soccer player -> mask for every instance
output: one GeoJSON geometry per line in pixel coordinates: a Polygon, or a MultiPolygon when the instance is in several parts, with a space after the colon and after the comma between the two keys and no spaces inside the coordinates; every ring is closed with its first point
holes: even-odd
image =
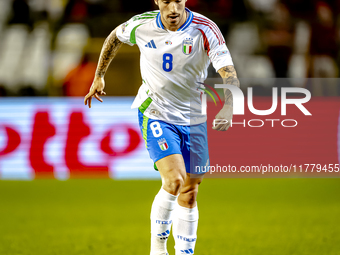
{"type": "MultiPolygon", "coordinates": [[[[176,254],[193,254],[197,236],[198,212],[196,200],[199,185],[203,178],[204,173],[201,168],[198,172],[195,166],[209,166],[209,158],[207,146],[207,131],[206,116],[201,113],[201,92],[199,83],[207,79],[207,69],[211,61],[216,70],[227,84],[231,84],[240,87],[230,54],[220,31],[216,24],[204,16],[185,8],[185,0],[154,0],[160,10],[148,12],[135,16],[112,31],[104,43],[97,68],[95,78],[89,92],[83,101],[91,107],[91,101],[93,97],[102,102],[101,95],[105,95],[104,88],[104,75],[110,63],[123,43],[130,45],[137,45],[141,51],[140,65],[143,82],[133,103],[132,108],[138,108],[139,125],[149,153],[161,176],[162,186],[152,205],[151,214],[151,255],[168,255],[166,244],[172,225],[176,254]]],[[[232,95],[229,90],[225,89],[225,104],[215,118],[229,121],[223,122],[212,128],[223,132],[229,128],[233,110],[232,95]]]]}

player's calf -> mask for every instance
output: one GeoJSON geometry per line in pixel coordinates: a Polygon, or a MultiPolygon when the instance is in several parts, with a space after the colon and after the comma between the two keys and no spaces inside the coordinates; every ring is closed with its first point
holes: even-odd
{"type": "Polygon", "coordinates": [[[173,234],[175,241],[175,245],[176,255],[187,254],[194,254],[194,252],[197,236],[198,216],[198,212],[196,200],[197,195],[199,186],[203,179],[203,176],[195,178],[190,178],[190,174],[187,174],[186,182],[181,190],[180,194],[178,198],[178,203],[175,210],[173,220],[173,234]]]}
{"type": "Polygon", "coordinates": [[[177,197],[169,193],[162,188],[156,196],[153,203],[150,217],[151,221],[151,250],[150,255],[167,255],[167,240],[169,236],[171,228],[172,220],[172,213],[177,203],[177,197]]]}
{"type": "Polygon", "coordinates": [[[194,254],[194,252],[197,236],[198,214],[198,210],[196,205],[194,208],[188,208],[177,205],[174,215],[173,222],[173,234],[175,241],[175,245],[176,255],[189,254],[194,254]]]}

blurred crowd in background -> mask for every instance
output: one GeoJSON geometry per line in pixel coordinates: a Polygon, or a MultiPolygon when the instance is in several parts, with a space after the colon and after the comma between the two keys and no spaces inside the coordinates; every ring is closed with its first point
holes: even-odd
{"type": "MultiPolygon", "coordinates": [[[[85,96],[91,84],[102,44],[109,33],[117,26],[137,14],[158,8],[152,0],[129,1],[117,0],[0,0],[0,96],[85,96]]],[[[340,56],[339,52],[340,38],[340,0],[188,0],[186,5],[191,10],[204,14],[218,25],[225,37],[240,78],[335,78],[339,77],[340,56]]],[[[314,95],[340,95],[338,79],[322,79],[330,81],[323,87],[312,89],[314,95]]],[[[139,76],[138,72],[131,74],[129,62],[134,61],[138,64],[138,52],[135,58],[127,57],[124,62],[124,56],[129,54],[128,50],[120,54],[121,76],[139,76]]],[[[135,96],[136,90],[125,86],[124,91],[117,94],[135,96]]],[[[210,67],[209,77],[217,77],[216,72],[210,67]]],[[[307,86],[305,81],[292,86],[307,86]]],[[[139,84],[133,86],[138,88],[139,84]]]]}

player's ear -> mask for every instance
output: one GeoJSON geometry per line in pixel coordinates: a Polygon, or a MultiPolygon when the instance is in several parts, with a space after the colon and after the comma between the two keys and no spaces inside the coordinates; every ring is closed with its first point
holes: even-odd
{"type": "Polygon", "coordinates": [[[158,7],[158,0],[154,0],[155,3],[158,7]]]}

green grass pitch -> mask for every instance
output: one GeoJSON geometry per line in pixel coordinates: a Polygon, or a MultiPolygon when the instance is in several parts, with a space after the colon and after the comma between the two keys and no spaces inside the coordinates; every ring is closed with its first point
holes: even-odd
{"type": "MultiPolygon", "coordinates": [[[[85,255],[91,254],[102,255],[122,254],[149,255],[149,214],[152,201],[160,186],[160,181],[75,180],[64,181],[48,180],[38,180],[27,182],[0,181],[0,255],[26,254],[39,255],[61,254],[70,255],[80,254],[85,255]]],[[[340,255],[340,179],[207,179],[201,185],[198,200],[200,215],[197,246],[195,254],[200,255],[222,254],[227,255],[340,255]]],[[[170,255],[174,255],[172,236],[167,244],[170,255]]]]}

